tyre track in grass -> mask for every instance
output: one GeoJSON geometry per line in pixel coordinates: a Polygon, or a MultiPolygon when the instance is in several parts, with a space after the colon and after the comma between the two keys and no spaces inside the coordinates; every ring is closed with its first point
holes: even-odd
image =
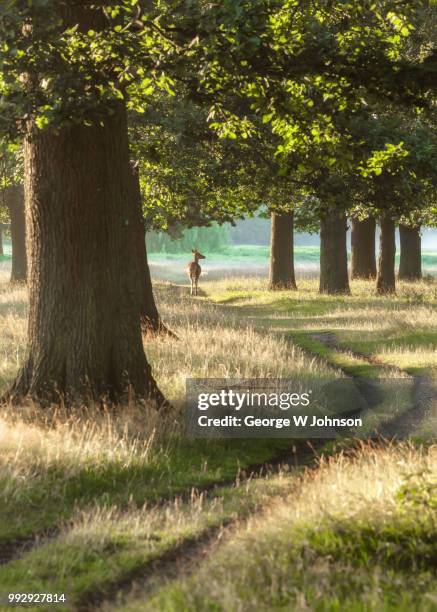
{"type": "MultiPolygon", "coordinates": [[[[329,440],[290,440],[290,446],[285,448],[264,462],[251,464],[245,468],[239,468],[234,478],[224,479],[202,485],[191,484],[185,490],[175,495],[163,496],[144,505],[146,509],[159,509],[179,503],[185,503],[201,495],[215,497],[219,496],[221,489],[238,486],[242,483],[251,479],[277,474],[287,468],[298,467],[308,467],[316,463],[318,454],[329,440]]],[[[0,566],[22,557],[35,547],[40,546],[57,537],[62,529],[70,524],[68,520],[59,525],[54,525],[45,529],[39,530],[32,534],[14,539],[0,544],[0,566]]]]}
{"type": "MultiPolygon", "coordinates": [[[[74,609],[86,611],[93,610],[106,603],[111,604],[120,594],[125,595],[131,591],[137,581],[141,581],[141,590],[151,592],[166,580],[176,577],[182,568],[186,569],[201,562],[205,557],[220,540],[223,533],[236,528],[262,509],[258,507],[248,512],[245,517],[237,516],[223,520],[220,524],[203,529],[197,536],[187,538],[155,558],[137,566],[118,579],[83,595],[75,605],[74,609]]],[[[314,439],[312,440],[290,440],[290,446],[282,450],[275,456],[265,462],[251,465],[238,471],[234,479],[228,479],[200,486],[193,486],[180,494],[162,498],[146,507],[160,509],[166,506],[189,501],[201,495],[208,499],[219,498],[222,488],[236,487],[253,478],[266,477],[277,474],[285,469],[317,468],[317,457],[321,454],[328,443],[335,442],[335,439],[314,439]]],[[[49,531],[39,533],[6,546],[2,553],[0,546],[0,562],[6,563],[25,554],[34,547],[41,545],[59,534],[61,527],[54,527],[49,531]]],[[[362,408],[349,411],[345,416],[353,416],[361,412],[362,408]]],[[[329,454],[336,453],[334,448],[329,454]]]]}
{"type": "MultiPolygon", "coordinates": [[[[223,520],[220,525],[215,525],[202,530],[197,536],[184,539],[180,543],[161,554],[157,557],[133,569],[118,580],[105,585],[101,590],[94,589],[87,592],[74,604],[74,610],[78,612],[90,612],[111,607],[118,604],[138,589],[144,597],[150,597],[165,581],[175,579],[183,572],[190,571],[202,563],[220,543],[222,536],[245,524],[253,514],[263,510],[261,505],[244,517],[238,516],[223,520]]],[[[272,500],[277,496],[272,496],[272,500]]]]}
{"type": "MultiPolygon", "coordinates": [[[[222,535],[238,528],[248,521],[251,515],[264,509],[259,507],[245,517],[237,517],[224,522],[219,526],[211,527],[203,531],[195,538],[189,538],[157,558],[143,565],[121,579],[105,587],[104,591],[85,595],[80,601],[76,609],[82,612],[88,612],[97,608],[106,609],[105,605],[115,605],[129,594],[135,595],[136,590],[143,597],[149,597],[168,580],[176,579],[182,573],[188,573],[194,570],[210,553],[219,544],[222,535]]],[[[386,443],[380,438],[393,438],[403,430],[408,433],[421,421],[427,409],[422,397],[414,401],[411,407],[384,425],[378,432],[378,443],[386,443]]],[[[367,379],[336,365],[305,348],[300,347],[304,352],[316,357],[341,371],[354,382],[370,409],[381,401],[381,391],[367,379]]],[[[404,377],[409,373],[400,368],[389,366],[362,354],[340,347],[334,332],[322,332],[308,335],[330,349],[361,359],[374,366],[397,372],[404,377]]],[[[310,465],[319,450],[332,440],[325,439],[308,442],[306,447],[310,448],[311,461],[307,463],[303,456],[293,462],[296,467],[310,465]]],[[[421,387],[426,380],[425,376],[414,376],[413,380],[414,386],[413,395],[415,399],[421,387]]],[[[269,465],[263,464],[263,467],[271,473],[285,465],[281,457],[276,463],[273,459],[269,465]]],[[[219,495],[221,487],[213,484],[205,488],[209,492],[214,491],[219,495]]],[[[353,416],[359,414],[362,409],[348,411],[344,416],[353,416]]],[[[252,466],[245,471],[252,475],[257,475],[256,468],[251,471],[252,466]]],[[[290,456],[285,464],[290,465],[290,456]]]]}
{"type": "MultiPolygon", "coordinates": [[[[236,515],[225,518],[217,525],[213,525],[204,529],[196,536],[183,539],[180,543],[156,557],[134,568],[118,579],[97,589],[90,590],[81,596],[74,606],[74,610],[81,612],[90,612],[97,609],[105,610],[107,606],[112,607],[119,604],[130,595],[134,595],[137,590],[145,597],[149,597],[168,580],[175,579],[183,573],[191,572],[202,563],[220,543],[223,536],[242,528],[255,515],[266,510],[273,501],[281,496],[280,492],[271,495],[265,504],[261,504],[236,515]]],[[[287,461],[278,461],[278,463],[263,464],[263,471],[249,473],[249,468],[244,476],[248,480],[252,477],[269,477],[279,473],[287,467],[291,470],[297,470],[305,468],[316,469],[317,465],[318,450],[322,450],[328,440],[314,440],[305,444],[305,452],[293,453],[294,457],[288,457],[287,461]]],[[[220,489],[225,485],[221,485],[213,490],[215,497],[220,497],[220,489]]],[[[238,487],[244,486],[245,479],[236,484],[234,481],[233,486],[238,487]]]]}
{"type": "Polygon", "coordinates": [[[60,527],[54,526],[46,530],[42,530],[28,536],[20,537],[0,544],[0,566],[4,565],[23,556],[33,548],[39,546],[56,537],[60,531],[60,527]]]}
{"type": "MultiPolygon", "coordinates": [[[[403,439],[412,434],[425,418],[434,393],[431,379],[424,375],[411,375],[408,371],[393,365],[386,364],[374,357],[341,346],[335,334],[330,331],[324,331],[307,334],[310,338],[319,342],[325,347],[339,354],[348,355],[366,362],[372,366],[398,373],[404,379],[406,375],[412,379],[412,399],[410,407],[383,424],[376,430],[375,434],[383,438],[392,439],[403,439]]],[[[364,396],[372,400],[377,397],[379,389],[371,381],[355,373],[351,373],[348,369],[340,366],[339,369],[347,376],[353,379],[357,387],[364,396]]]]}
{"type": "MultiPolygon", "coordinates": [[[[249,509],[234,516],[226,517],[217,524],[202,529],[197,535],[182,539],[178,544],[170,548],[155,558],[138,565],[118,579],[86,593],[72,606],[74,610],[93,610],[105,602],[111,602],[120,592],[129,593],[135,581],[149,582],[176,575],[182,565],[204,558],[207,553],[221,538],[223,532],[247,520],[255,513],[261,510],[264,506],[260,505],[253,509],[249,509]]],[[[193,488],[179,495],[161,499],[145,507],[145,517],[148,510],[165,510],[166,506],[171,506],[189,502],[202,496],[209,501],[220,498],[222,489],[231,487],[240,488],[254,478],[267,478],[281,472],[309,468],[316,468],[317,464],[318,452],[327,441],[314,440],[314,445],[310,441],[295,443],[294,447],[283,451],[279,456],[260,464],[249,466],[244,470],[239,470],[235,479],[210,484],[193,488]]],[[[22,557],[33,549],[55,539],[64,528],[68,528],[71,523],[65,522],[61,525],[6,544],[0,547],[0,565],[22,557]]],[[[267,503],[280,495],[273,494],[267,503]]]]}
{"type": "MultiPolygon", "coordinates": [[[[323,451],[327,444],[334,442],[334,439],[313,439],[309,440],[289,440],[291,444],[264,462],[252,464],[244,468],[238,470],[234,478],[220,480],[202,485],[193,484],[183,492],[169,496],[164,496],[157,500],[149,503],[146,507],[159,509],[178,503],[187,502],[200,495],[204,495],[208,497],[219,497],[221,489],[239,485],[243,482],[252,479],[277,474],[285,469],[309,467],[315,467],[317,463],[317,458],[323,451]]],[[[22,557],[31,550],[57,537],[62,529],[68,526],[68,521],[22,538],[18,538],[11,542],[0,544],[0,566],[12,561],[22,557]]],[[[194,556],[194,550],[201,548],[205,541],[213,540],[216,532],[215,528],[201,536],[199,541],[191,539],[177,547],[183,556],[185,544],[190,557],[194,556]]],[[[153,561],[153,567],[159,567],[159,571],[164,573],[167,562],[171,566],[176,561],[173,559],[174,551],[167,551],[162,558],[153,561]]],[[[373,401],[366,390],[359,389],[369,406],[373,401]]],[[[362,409],[358,408],[345,413],[344,416],[357,416],[362,409]]],[[[144,571],[148,573],[149,564],[144,571]]],[[[114,588],[119,589],[117,584],[114,588]]],[[[133,579],[129,578],[128,583],[133,579]]],[[[179,557],[177,553],[175,559],[179,557]]]]}
{"type": "MultiPolygon", "coordinates": [[[[177,578],[180,574],[192,571],[204,560],[221,540],[221,536],[239,528],[246,523],[253,515],[263,511],[264,507],[258,507],[243,517],[239,516],[226,520],[219,526],[210,527],[203,531],[195,538],[189,538],[159,556],[134,569],[118,580],[106,585],[101,591],[95,590],[84,595],[74,608],[81,612],[89,612],[96,609],[104,609],[108,606],[115,605],[138,589],[144,597],[150,596],[167,581],[177,578]]],[[[292,449],[287,449],[276,458],[260,465],[250,466],[241,472],[239,476],[245,479],[272,475],[278,473],[286,467],[297,469],[302,468],[317,468],[317,457],[321,455],[326,445],[336,441],[334,438],[316,439],[294,441],[292,449]]],[[[197,494],[204,492],[220,497],[220,488],[226,486],[237,486],[235,481],[205,486],[196,490],[197,494]]],[[[362,413],[363,407],[353,409],[343,414],[348,417],[362,413]]],[[[376,399],[367,392],[367,397],[363,395],[367,405],[374,405],[376,399]]],[[[329,454],[333,456],[336,452],[334,448],[329,454]]]]}
{"type": "MultiPolygon", "coordinates": [[[[336,440],[327,438],[321,439],[310,439],[290,440],[290,445],[282,449],[266,461],[252,464],[244,468],[239,468],[234,478],[228,478],[201,485],[194,484],[187,486],[186,490],[175,495],[164,496],[145,504],[149,508],[160,508],[178,503],[184,503],[201,494],[206,495],[218,496],[221,489],[236,486],[242,482],[251,479],[279,473],[286,467],[291,468],[309,467],[316,464],[318,455],[323,452],[324,447],[336,440]]],[[[57,537],[62,529],[68,525],[68,521],[63,521],[61,525],[55,525],[26,536],[17,538],[10,542],[0,543],[0,566],[22,557],[32,549],[57,537]]],[[[346,418],[356,416],[363,410],[359,407],[343,414],[346,418]]],[[[364,393],[363,396],[368,404],[370,400],[364,393]]]]}

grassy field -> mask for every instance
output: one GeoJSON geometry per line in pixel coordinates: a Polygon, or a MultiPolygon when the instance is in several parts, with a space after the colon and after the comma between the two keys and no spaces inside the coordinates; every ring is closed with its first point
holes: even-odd
{"type": "MultiPolygon", "coordinates": [[[[269,261],[269,247],[252,245],[235,245],[224,248],[217,252],[209,252],[205,251],[206,259],[202,261],[202,273],[204,279],[213,280],[220,280],[227,277],[243,276],[260,277],[268,275],[269,261]]],[[[157,253],[151,252],[149,256],[149,261],[153,275],[157,278],[176,283],[186,282],[186,266],[191,257],[190,253],[157,253]]],[[[294,250],[296,274],[298,279],[317,278],[319,271],[319,261],[320,255],[318,246],[295,246],[294,250]]],[[[422,254],[423,272],[425,276],[437,276],[437,251],[424,252],[422,254]]],[[[396,260],[399,264],[399,253],[396,260]]]]}
{"type": "MultiPolygon", "coordinates": [[[[269,247],[257,245],[230,245],[217,252],[207,254],[209,262],[220,264],[230,263],[234,266],[250,266],[261,267],[268,266],[269,254],[269,247]]],[[[320,250],[318,246],[294,246],[295,263],[296,267],[305,269],[319,266],[320,250]]],[[[190,253],[161,253],[151,252],[149,255],[149,261],[153,264],[166,263],[180,265],[183,267],[190,258],[190,253]]],[[[422,251],[422,265],[425,274],[429,273],[434,275],[437,271],[437,251],[422,251]]],[[[11,247],[10,242],[4,240],[4,255],[0,257],[0,261],[8,261],[11,257],[11,247]]],[[[396,258],[397,266],[399,263],[399,249],[396,258]]]]}
{"type": "MultiPolygon", "coordinates": [[[[215,253],[211,253],[211,255],[220,255],[223,259],[236,260],[244,262],[251,261],[262,263],[269,259],[270,246],[254,245],[230,245],[215,253]]],[[[295,255],[295,259],[297,263],[319,262],[320,254],[320,250],[318,246],[294,246],[295,255]]],[[[437,251],[424,251],[422,254],[422,264],[424,268],[437,268],[437,251]]],[[[151,252],[150,256],[152,260],[161,258],[172,259],[178,259],[187,255],[186,254],[158,253],[151,252]]],[[[399,263],[399,250],[397,256],[397,263],[399,263]]]]}
{"type": "Polygon", "coordinates": [[[0,261],[8,261],[11,259],[12,255],[12,250],[10,241],[3,239],[3,255],[0,255],[0,261]]]}
{"type": "MultiPolygon", "coordinates": [[[[0,417],[0,592],[65,592],[71,610],[361,610],[435,610],[437,606],[436,574],[437,472],[437,405],[433,402],[419,420],[401,419],[410,440],[318,444],[314,451],[294,440],[188,440],[184,435],[183,397],[186,377],[309,377],[326,380],[375,378],[404,379],[410,386],[423,381],[433,390],[437,372],[437,285],[433,282],[400,285],[396,297],[376,298],[372,283],[353,283],[351,297],[339,298],[318,295],[315,280],[300,281],[299,292],[267,292],[263,279],[239,278],[202,283],[202,296],[190,299],[187,288],[162,282],[155,285],[161,316],[180,338],[145,338],[145,349],[161,387],[176,407],[165,418],[132,404],[112,411],[65,412],[59,407],[44,411],[35,406],[5,407],[0,417]]],[[[0,384],[4,388],[13,377],[23,357],[27,309],[25,289],[8,287],[6,272],[0,275],[0,384]]],[[[384,403],[389,407],[394,401],[388,393],[384,403]]],[[[53,604],[45,609],[66,609],[53,604]]]]}
{"type": "MultiPolygon", "coordinates": [[[[269,246],[255,245],[230,245],[215,253],[209,254],[212,256],[218,256],[224,259],[246,262],[264,263],[268,261],[270,248],[269,246]]],[[[297,264],[304,263],[319,263],[320,255],[320,250],[318,246],[294,246],[295,260],[297,264]]],[[[422,264],[425,269],[430,268],[437,268],[437,251],[422,251],[422,264]]],[[[187,256],[185,253],[178,254],[172,253],[158,253],[150,252],[151,261],[162,258],[172,260],[187,256]]],[[[396,261],[399,263],[399,248],[396,261]]]]}

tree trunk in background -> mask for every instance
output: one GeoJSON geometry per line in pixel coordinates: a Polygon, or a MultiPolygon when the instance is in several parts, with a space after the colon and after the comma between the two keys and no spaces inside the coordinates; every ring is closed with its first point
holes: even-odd
{"type": "Polygon", "coordinates": [[[376,279],[375,233],[376,229],[376,221],[372,216],[362,221],[355,219],[352,220],[352,228],[351,241],[352,251],[351,274],[352,279],[376,279]]]}
{"type": "Polygon", "coordinates": [[[280,213],[271,212],[271,233],[270,256],[270,267],[269,290],[292,289],[296,289],[294,262],[294,238],[293,234],[294,228],[294,212],[280,213]]]}
{"type": "Polygon", "coordinates": [[[37,400],[59,400],[60,395],[68,401],[111,401],[124,400],[132,394],[139,398],[153,397],[161,406],[165,401],[154,380],[144,353],[140,325],[144,265],[138,260],[132,231],[139,223],[137,202],[132,187],[125,105],[120,102],[103,118],[101,125],[74,125],[54,130],[38,130],[30,126],[25,141],[25,179],[27,242],[29,261],[29,315],[27,356],[8,395],[14,402],[27,395],[37,400]]]}
{"type": "Polygon", "coordinates": [[[25,226],[24,189],[22,185],[16,185],[6,189],[5,197],[6,203],[9,209],[10,219],[11,220],[10,227],[12,247],[12,265],[10,283],[25,283],[27,280],[27,264],[25,226]]]}
{"type": "Polygon", "coordinates": [[[320,241],[320,281],[319,292],[327,294],[350,294],[350,290],[348,277],[347,248],[346,238],[347,234],[347,220],[345,215],[337,211],[333,210],[321,219],[320,241]]]}
{"type": "Polygon", "coordinates": [[[141,327],[144,333],[157,333],[164,332],[166,328],[163,324],[157,309],[156,303],[154,297],[150,271],[147,258],[147,252],[145,240],[145,233],[144,226],[143,224],[142,241],[144,245],[144,286],[141,315],[141,327]]]}
{"type": "Polygon", "coordinates": [[[0,223],[0,256],[2,256],[4,255],[3,244],[3,224],[0,223]]]}
{"type": "Polygon", "coordinates": [[[142,213],[141,191],[139,177],[139,173],[136,167],[131,164],[132,180],[132,186],[138,209],[138,220],[139,218],[137,238],[138,239],[137,250],[137,256],[140,263],[144,268],[144,272],[142,278],[142,297],[140,318],[141,324],[141,328],[144,333],[159,334],[166,334],[176,338],[176,335],[165,326],[159,314],[154,297],[150,271],[148,263],[145,236],[145,228],[142,213]]]}
{"type": "Polygon", "coordinates": [[[380,246],[377,281],[377,293],[380,295],[395,293],[396,288],[395,283],[395,257],[396,253],[395,230],[395,223],[388,213],[381,215],[380,222],[380,246]]]}
{"type": "Polygon", "coordinates": [[[421,255],[421,242],[420,227],[411,227],[400,224],[399,226],[400,238],[400,264],[398,278],[402,280],[418,280],[422,278],[421,255]]]}

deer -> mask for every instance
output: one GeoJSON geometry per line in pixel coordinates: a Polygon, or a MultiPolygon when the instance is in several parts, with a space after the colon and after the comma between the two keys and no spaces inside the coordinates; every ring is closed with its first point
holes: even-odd
{"type": "Polygon", "coordinates": [[[191,288],[190,295],[198,295],[198,281],[201,274],[201,267],[198,263],[199,259],[205,259],[206,257],[200,253],[197,249],[192,249],[193,257],[193,261],[190,262],[187,267],[187,273],[190,279],[191,283],[191,288]]]}

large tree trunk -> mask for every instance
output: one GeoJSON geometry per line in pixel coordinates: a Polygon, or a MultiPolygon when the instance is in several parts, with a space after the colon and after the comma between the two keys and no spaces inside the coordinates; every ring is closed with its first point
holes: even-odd
{"type": "MultiPolygon", "coordinates": [[[[144,353],[140,323],[144,269],[137,257],[136,239],[131,239],[140,222],[138,204],[133,188],[127,130],[126,106],[124,100],[108,104],[97,120],[79,124],[73,123],[38,130],[32,121],[28,121],[24,143],[26,232],[29,273],[29,310],[27,352],[24,362],[7,396],[12,402],[27,397],[43,401],[57,401],[62,397],[66,402],[101,401],[124,401],[130,397],[155,399],[158,405],[164,405],[165,401],[154,380],[144,353]]],[[[106,28],[106,20],[101,8],[71,0],[58,6],[62,27],[77,26],[80,31],[106,28]]],[[[35,75],[29,75],[30,88],[35,75]]]]}
{"type": "Polygon", "coordinates": [[[131,164],[133,185],[132,186],[135,196],[138,208],[138,216],[139,220],[137,238],[137,256],[140,263],[144,268],[144,272],[142,278],[142,295],[140,319],[143,333],[148,334],[165,334],[175,338],[177,337],[172,331],[168,329],[162,321],[157,308],[154,296],[150,270],[148,263],[145,236],[145,228],[142,213],[142,204],[140,183],[138,170],[135,164],[131,164]]]}
{"type": "Polygon", "coordinates": [[[396,288],[395,283],[395,258],[396,252],[395,229],[395,222],[388,213],[384,213],[381,217],[380,222],[380,245],[379,260],[377,282],[377,293],[380,295],[395,293],[396,288]]]}
{"type": "Polygon", "coordinates": [[[376,273],[375,238],[376,222],[373,216],[361,221],[357,219],[352,219],[352,228],[351,241],[352,251],[351,274],[351,279],[376,279],[376,273]]]}
{"type": "Polygon", "coordinates": [[[421,240],[420,227],[411,227],[400,224],[399,226],[400,238],[400,262],[398,278],[402,280],[418,280],[422,278],[421,255],[421,240]]]}
{"type": "Polygon", "coordinates": [[[337,211],[333,210],[321,218],[320,245],[320,281],[319,292],[326,294],[350,294],[350,290],[348,277],[347,248],[347,220],[345,215],[337,211]]]}
{"type": "Polygon", "coordinates": [[[9,210],[11,223],[10,225],[12,248],[12,256],[11,283],[25,283],[27,280],[27,261],[26,248],[25,225],[24,192],[23,185],[16,185],[6,189],[5,199],[9,210]]]}
{"type": "Polygon", "coordinates": [[[270,256],[270,269],[269,290],[290,289],[296,289],[295,273],[294,266],[294,213],[292,211],[284,213],[271,212],[271,233],[270,256]]]}
{"type": "Polygon", "coordinates": [[[29,261],[29,315],[27,356],[9,395],[12,400],[28,395],[38,400],[57,400],[61,394],[67,401],[106,400],[113,401],[124,400],[131,394],[139,398],[153,397],[161,405],[165,400],[156,385],[144,353],[140,325],[144,269],[137,257],[132,231],[140,222],[137,203],[132,188],[125,105],[120,103],[111,109],[100,125],[75,125],[54,130],[29,128],[25,141],[25,179],[27,242],[29,261]]]}

